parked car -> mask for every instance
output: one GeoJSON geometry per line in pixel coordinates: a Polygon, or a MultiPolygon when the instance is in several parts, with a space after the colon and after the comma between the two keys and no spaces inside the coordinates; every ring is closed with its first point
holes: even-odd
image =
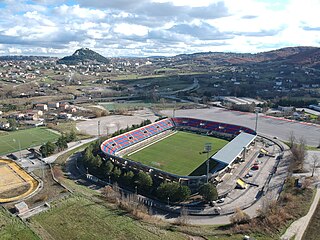
{"type": "Polygon", "coordinates": [[[225,198],[221,198],[217,200],[217,203],[223,203],[225,200],[225,198]]]}
{"type": "Polygon", "coordinates": [[[249,178],[253,176],[253,173],[252,172],[248,172],[245,176],[245,178],[249,178]]]}
{"type": "Polygon", "coordinates": [[[259,169],[259,165],[258,164],[254,164],[251,168],[251,170],[258,170],[259,169]]]}
{"type": "Polygon", "coordinates": [[[18,160],[18,157],[15,155],[11,153],[12,154],[8,154],[7,157],[14,160],[18,160]]]}

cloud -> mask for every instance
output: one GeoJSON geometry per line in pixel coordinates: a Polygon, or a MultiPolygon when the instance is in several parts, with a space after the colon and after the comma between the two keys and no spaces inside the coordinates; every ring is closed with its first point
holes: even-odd
{"type": "Polygon", "coordinates": [[[320,27],[311,27],[307,26],[302,28],[304,29],[302,30],[311,31],[320,31],[320,27]]]}
{"type": "Polygon", "coordinates": [[[246,51],[253,52],[276,47],[299,45],[308,45],[319,46],[320,32],[318,12],[320,5],[319,0],[309,0],[305,2],[298,0],[281,1],[275,4],[271,1],[263,0],[243,0],[239,1],[229,0],[119,0],[72,0],[68,1],[58,0],[0,0],[1,17],[0,22],[0,54],[20,53],[27,54],[37,53],[59,55],[70,54],[78,47],[90,47],[99,51],[106,56],[125,55],[171,55],[182,53],[200,51],[232,51],[241,52],[246,51]]]}
{"type": "Polygon", "coordinates": [[[228,34],[219,32],[218,29],[206,23],[203,23],[200,25],[180,24],[176,25],[169,29],[170,31],[175,32],[180,34],[189,35],[202,40],[215,40],[228,39],[233,37],[228,34]]]}

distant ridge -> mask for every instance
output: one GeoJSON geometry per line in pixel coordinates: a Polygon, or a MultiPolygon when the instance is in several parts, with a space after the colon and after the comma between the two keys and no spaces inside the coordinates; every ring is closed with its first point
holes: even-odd
{"type": "Polygon", "coordinates": [[[302,46],[300,47],[288,47],[270,51],[253,54],[249,53],[242,53],[220,52],[203,52],[188,54],[184,54],[178,55],[172,58],[187,60],[185,59],[204,61],[210,64],[234,64],[259,63],[272,61],[273,62],[279,62],[282,64],[286,64],[303,65],[311,67],[320,67],[320,48],[316,47],[306,47],[302,46]]]}
{"type": "Polygon", "coordinates": [[[83,48],[76,50],[73,55],[64,57],[63,58],[58,60],[59,65],[60,64],[75,65],[81,63],[88,63],[97,64],[102,63],[106,64],[109,63],[109,60],[103,56],[94,51],[89,49],[90,48],[83,48]]]}

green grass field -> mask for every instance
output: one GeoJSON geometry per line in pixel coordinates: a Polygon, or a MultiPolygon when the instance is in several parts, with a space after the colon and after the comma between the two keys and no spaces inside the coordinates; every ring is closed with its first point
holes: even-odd
{"type": "MultiPolygon", "coordinates": [[[[212,151],[210,154],[212,155],[228,143],[226,140],[205,136],[187,132],[178,132],[162,140],[133,154],[129,154],[125,157],[144,164],[178,175],[201,175],[206,173],[203,163],[207,158],[207,154],[199,154],[203,152],[205,143],[212,143],[212,151]]],[[[211,169],[214,165],[210,165],[211,169]]]]}
{"type": "Polygon", "coordinates": [[[20,240],[34,240],[39,239],[36,234],[31,231],[26,224],[21,221],[16,217],[13,217],[9,215],[9,213],[4,210],[5,209],[0,208],[0,239],[3,240],[9,240],[13,239],[20,240]]]}
{"type": "Polygon", "coordinates": [[[40,236],[44,233],[46,233],[48,239],[64,240],[65,239],[118,239],[147,240],[151,239],[158,240],[176,240],[188,239],[181,234],[165,230],[150,224],[145,224],[128,217],[125,212],[118,210],[109,208],[81,196],[74,196],[56,203],[49,211],[41,213],[33,217],[31,222],[36,225],[40,236]]]}
{"type": "Polygon", "coordinates": [[[22,130],[10,132],[4,135],[0,135],[0,155],[3,155],[8,153],[15,152],[19,151],[19,143],[20,141],[21,149],[25,149],[29,147],[32,147],[40,145],[48,141],[54,141],[58,139],[59,135],[45,128],[32,128],[30,129],[22,130]]]}

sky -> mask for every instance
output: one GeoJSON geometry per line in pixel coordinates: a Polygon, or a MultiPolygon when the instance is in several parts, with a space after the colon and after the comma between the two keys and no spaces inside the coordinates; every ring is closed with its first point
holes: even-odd
{"type": "Polygon", "coordinates": [[[248,52],[253,53],[267,51],[284,47],[297,46],[311,46],[320,47],[320,0],[153,0],[71,0],[67,1],[57,0],[0,0],[0,55],[46,55],[59,57],[72,54],[75,50],[84,47],[92,49],[107,57],[128,56],[170,56],[184,53],[205,52],[209,51],[218,52],[248,52]]]}

